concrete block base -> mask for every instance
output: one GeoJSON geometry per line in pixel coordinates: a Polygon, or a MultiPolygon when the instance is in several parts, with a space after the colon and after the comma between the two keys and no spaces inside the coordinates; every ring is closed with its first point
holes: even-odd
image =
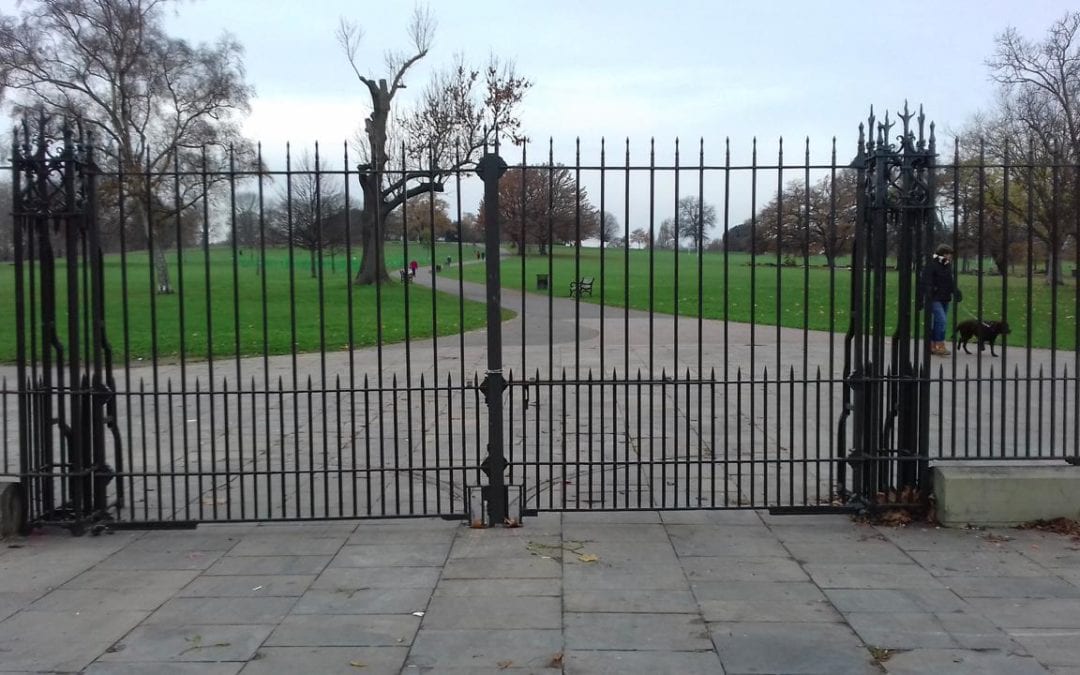
{"type": "Polygon", "coordinates": [[[1080,468],[1061,461],[1017,462],[978,462],[941,462],[933,465],[937,518],[941,524],[949,527],[980,526],[1009,527],[1036,520],[1062,517],[1080,519],[1080,468]]]}
{"type": "Polygon", "coordinates": [[[0,480],[0,540],[24,533],[25,525],[25,507],[21,485],[15,481],[0,480]]]}

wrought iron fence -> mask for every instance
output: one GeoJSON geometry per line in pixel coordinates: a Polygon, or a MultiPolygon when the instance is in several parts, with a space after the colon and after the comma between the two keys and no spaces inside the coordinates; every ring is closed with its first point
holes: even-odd
{"type": "Polygon", "coordinates": [[[470,165],[445,182],[446,214],[435,199],[405,205],[403,217],[378,224],[397,235],[384,256],[401,262],[369,286],[352,285],[361,257],[362,205],[351,188],[360,176],[344,146],[338,159],[274,170],[262,156],[247,166],[189,167],[153,174],[100,164],[78,138],[47,138],[20,136],[15,147],[15,261],[0,282],[17,326],[4,330],[2,393],[5,475],[21,481],[33,523],[169,526],[214,521],[477,515],[470,491],[488,484],[489,521],[541,510],[753,508],[824,510],[902,499],[926,486],[924,474],[903,467],[944,460],[1075,461],[1080,454],[1077,317],[1077,167],[1051,164],[1028,152],[1001,157],[937,152],[932,197],[915,227],[901,205],[877,222],[858,206],[866,184],[856,167],[835,141],[814,161],[809,141],[795,153],[707,146],[645,146],[643,158],[629,141],[557,154],[552,142],[539,160],[525,148],[481,182],[470,165]],[[913,285],[930,243],[951,242],[965,299],[950,308],[950,322],[1006,320],[1012,328],[993,348],[932,359],[925,349],[922,300],[913,285]],[[482,198],[481,220],[495,238],[480,246],[465,213],[482,198]],[[871,368],[858,369],[854,344],[862,339],[878,350],[871,368]],[[873,261],[854,248],[860,226],[879,246],[873,261]],[[853,428],[859,400],[872,413],[861,432],[853,428]],[[915,388],[914,431],[901,420],[915,388]],[[65,184],[82,195],[57,207],[65,184]],[[902,243],[911,227],[922,228],[917,246],[902,243]],[[50,202],[28,188],[52,184],[50,202]],[[153,262],[168,262],[166,285],[153,262]],[[607,212],[619,226],[603,228],[607,212]]]}

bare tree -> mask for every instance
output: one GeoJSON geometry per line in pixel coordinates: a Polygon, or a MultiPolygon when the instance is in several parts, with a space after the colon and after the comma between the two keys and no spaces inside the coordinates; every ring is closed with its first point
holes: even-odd
{"type": "Polygon", "coordinates": [[[650,242],[650,238],[648,232],[642,228],[636,228],[629,236],[629,241],[631,245],[641,248],[645,248],[649,246],[650,242]]]}
{"type": "Polygon", "coordinates": [[[415,109],[397,118],[402,138],[400,157],[391,158],[391,116],[393,100],[404,86],[408,71],[429,54],[436,23],[427,8],[419,7],[415,10],[408,30],[411,46],[409,51],[386,54],[386,78],[379,78],[362,70],[358,53],[363,33],[357,25],[342,20],[336,35],[359,81],[368,89],[372,110],[365,122],[360,151],[364,158],[358,177],[363,195],[363,207],[360,225],[363,252],[355,284],[369,284],[388,279],[384,261],[385,225],[389,214],[415,195],[443,191],[445,179],[459,169],[474,166],[483,148],[503,137],[515,142],[525,140],[518,134],[520,125],[515,110],[531,83],[515,75],[513,67],[493,58],[484,72],[466,66],[460,59],[449,69],[431,79],[415,109]]]}
{"type": "Polygon", "coordinates": [[[113,190],[116,199],[132,198],[139,207],[127,209],[147,242],[154,240],[153,258],[158,292],[172,292],[163,248],[176,236],[166,236],[178,213],[207,197],[197,179],[184,180],[183,173],[209,167],[211,176],[227,164],[230,146],[241,156],[250,157],[250,146],[240,135],[236,115],[247,112],[252,90],[244,81],[241,46],[227,34],[210,46],[195,46],[166,34],[161,9],[174,0],[31,0],[19,20],[4,16],[0,22],[0,90],[15,90],[22,94],[17,102],[22,109],[41,107],[76,119],[96,133],[105,158],[126,181],[113,190]],[[179,166],[179,176],[167,175],[179,166]]]}
{"type": "Polygon", "coordinates": [[[622,228],[616,216],[610,212],[604,210],[601,220],[601,231],[600,235],[603,245],[607,246],[613,244],[621,239],[622,232],[622,228]]]}
{"type": "Polygon", "coordinates": [[[274,241],[307,251],[309,255],[310,273],[313,278],[318,275],[318,256],[323,252],[328,252],[339,247],[344,239],[344,194],[340,187],[333,184],[331,178],[314,169],[310,155],[304,154],[291,171],[279,197],[271,219],[270,226],[274,241]]]}
{"type": "Polygon", "coordinates": [[[750,234],[752,228],[755,238],[753,249],[757,252],[769,251],[803,255],[823,254],[829,266],[834,266],[838,256],[850,251],[856,216],[855,212],[858,175],[855,171],[845,170],[828,175],[809,185],[802,181],[794,181],[785,186],[781,194],[774,197],[759,210],[753,228],[747,222],[728,231],[725,235],[729,250],[750,250],[750,234]]]}
{"type": "Polygon", "coordinates": [[[234,242],[238,248],[257,248],[260,244],[261,232],[259,194],[245,191],[235,193],[232,206],[232,222],[229,234],[229,240],[234,242]]]}
{"type": "Polygon", "coordinates": [[[992,113],[976,119],[967,137],[973,141],[965,144],[965,159],[971,159],[980,151],[996,159],[1010,157],[1034,164],[1031,179],[1016,189],[1027,192],[1022,200],[991,189],[987,193],[998,210],[1009,208],[1012,223],[1028,220],[1028,195],[1032,203],[1032,219],[1027,224],[1045,249],[1047,257],[1047,283],[1063,283],[1062,264],[1064,247],[1075,234],[1076,220],[1074,216],[1080,205],[1076,188],[1075,168],[1080,161],[1080,11],[1067,14],[1052,24],[1043,40],[1035,42],[1024,37],[1013,27],[997,36],[995,53],[986,61],[993,78],[1000,86],[998,104],[992,113]]]}
{"type": "Polygon", "coordinates": [[[676,209],[678,217],[678,227],[677,240],[688,239],[690,246],[696,249],[700,240],[703,246],[708,239],[707,232],[716,226],[717,218],[715,207],[700,200],[695,196],[687,196],[679,199],[676,209]]]}
{"type": "Polygon", "coordinates": [[[678,239],[676,235],[674,219],[666,219],[661,224],[657,231],[654,246],[658,249],[676,249],[678,244],[678,239]]]}

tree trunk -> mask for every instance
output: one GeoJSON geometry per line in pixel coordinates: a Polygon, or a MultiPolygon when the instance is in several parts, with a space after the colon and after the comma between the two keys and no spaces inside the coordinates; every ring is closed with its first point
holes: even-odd
{"type": "Polygon", "coordinates": [[[1062,255],[1051,245],[1048,253],[1046,277],[1045,281],[1047,285],[1052,285],[1056,284],[1060,285],[1064,283],[1062,261],[1062,255]]]}
{"type": "Polygon", "coordinates": [[[150,262],[155,281],[155,291],[159,294],[171,294],[173,291],[170,283],[168,266],[164,251],[164,247],[158,244],[158,239],[151,236],[151,225],[147,216],[145,202],[142,209],[137,210],[134,216],[136,224],[141,229],[148,247],[153,244],[150,256],[150,262]]]}
{"type": "Polygon", "coordinates": [[[362,253],[360,266],[356,276],[353,281],[354,285],[372,285],[378,283],[389,282],[390,278],[386,271],[384,262],[383,239],[381,228],[377,227],[374,216],[369,218],[366,206],[361,217],[361,233],[362,253]]]}
{"type": "Polygon", "coordinates": [[[153,257],[153,263],[156,282],[156,289],[158,294],[171,294],[173,290],[170,283],[168,266],[163,247],[158,246],[154,248],[153,257]]]}

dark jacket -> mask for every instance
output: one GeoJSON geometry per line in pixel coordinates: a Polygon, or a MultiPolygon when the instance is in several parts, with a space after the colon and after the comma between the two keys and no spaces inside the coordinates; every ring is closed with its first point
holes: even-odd
{"type": "Polygon", "coordinates": [[[948,303],[954,300],[960,302],[963,297],[956,286],[951,265],[943,262],[941,258],[935,255],[928,264],[924,267],[921,280],[921,292],[926,301],[948,303]]]}

